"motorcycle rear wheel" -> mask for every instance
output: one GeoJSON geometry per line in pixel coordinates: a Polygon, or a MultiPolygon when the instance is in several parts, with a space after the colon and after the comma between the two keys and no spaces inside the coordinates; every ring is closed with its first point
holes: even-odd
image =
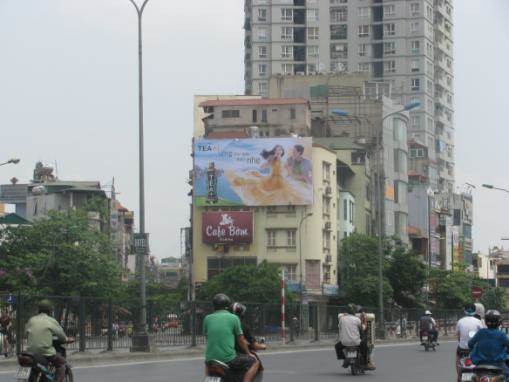
{"type": "Polygon", "coordinates": [[[74,380],[73,373],[71,368],[67,367],[66,370],[65,382],[73,382],[74,380]]]}

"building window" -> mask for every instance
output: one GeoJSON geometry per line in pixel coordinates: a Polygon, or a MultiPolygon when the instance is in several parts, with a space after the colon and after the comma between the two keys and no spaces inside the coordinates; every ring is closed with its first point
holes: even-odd
{"type": "Polygon", "coordinates": [[[394,149],[394,171],[401,174],[407,174],[407,154],[402,150],[398,149],[394,149]]]}
{"type": "Polygon", "coordinates": [[[346,58],[348,57],[348,44],[344,43],[334,43],[336,44],[331,44],[331,59],[346,58]]]}
{"type": "Polygon", "coordinates": [[[344,199],[343,202],[343,219],[346,223],[348,220],[348,200],[344,199]]]}
{"type": "Polygon", "coordinates": [[[415,129],[419,129],[421,124],[421,120],[420,116],[411,116],[410,121],[411,119],[411,128],[415,129]]]}
{"type": "Polygon", "coordinates": [[[259,58],[267,58],[267,46],[263,46],[265,45],[261,46],[258,46],[258,54],[259,58]]]}
{"type": "Polygon", "coordinates": [[[268,33],[267,28],[259,28],[258,31],[258,39],[261,41],[267,41],[268,39],[268,33]]]}
{"type": "Polygon", "coordinates": [[[265,77],[267,74],[267,64],[259,64],[258,66],[259,72],[259,76],[261,77],[265,77]]]}
{"type": "Polygon", "coordinates": [[[411,53],[414,54],[419,54],[420,52],[420,41],[411,41],[411,53]]]}
{"type": "Polygon", "coordinates": [[[258,9],[258,21],[261,22],[266,22],[267,20],[267,9],[263,8],[259,8],[261,9],[258,9]]]}
{"type": "Polygon", "coordinates": [[[358,28],[358,36],[361,37],[369,37],[370,31],[370,25],[359,25],[358,28]]]}
{"type": "Polygon", "coordinates": [[[370,55],[370,51],[371,45],[369,44],[359,44],[359,56],[362,57],[366,57],[370,55]]]}
{"type": "Polygon", "coordinates": [[[404,213],[399,212],[395,212],[395,217],[394,215],[395,221],[395,231],[396,235],[400,236],[400,238],[406,236],[407,232],[407,224],[408,226],[407,219],[407,215],[404,213]]]}
{"type": "Polygon", "coordinates": [[[347,39],[347,25],[343,24],[341,25],[332,25],[330,26],[331,36],[331,40],[347,39]]]}
{"type": "Polygon", "coordinates": [[[420,64],[419,59],[412,59],[411,62],[411,72],[419,72],[420,70],[420,64]]]}
{"type": "Polygon", "coordinates": [[[384,24],[383,29],[383,31],[384,37],[393,36],[395,36],[395,24],[393,23],[389,23],[391,24],[384,24]]]}
{"type": "Polygon", "coordinates": [[[293,46],[282,46],[281,49],[281,57],[284,58],[289,59],[293,58],[293,46]]]}
{"type": "Polygon", "coordinates": [[[396,142],[404,143],[407,142],[407,131],[406,124],[402,119],[395,117],[397,118],[393,118],[393,137],[396,142]]]}
{"type": "Polygon", "coordinates": [[[293,75],[294,73],[294,65],[292,64],[282,64],[282,74],[289,75],[293,75]]]}
{"type": "Polygon", "coordinates": [[[330,5],[346,4],[349,1],[347,0],[330,0],[330,5]]]}
{"type": "Polygon", "coordinates": [[[291,264],[284,264],[280,267],[282,268],[284,272],[284,276],[285,280],[290,281],[296,281],[297,279],[297,265],[291,264]]]}
{"type": "Polygon", "coordinates": [[[311,40],[318,40],[319,38],[319,28],[317,27],[312,27],[308,28],[308,39],[311,40]]]}
{"type": "Polygon", "coordinates": [[[419,16],[420,12],[420,4],[418,3],[412,3],[410,4],[411,14],[414,18],[415,16],[419,16]]]}
{"type": "Polygon", "coordinates": [[[323,178],[324,182],[329,183],[330,183],[331,179],[331,164],[327,162],[322,162],[322,166],[323,178]]]}
{"type": "Polygon", "coordinates": [[[341,7],[337,8],[331,8],[330,13],[330,21],[334,23],[341,22],[347,22],[348,19],[347,14],[347,7],[341,7]]]}
{"type": "Polygon", "coordinates": [[[419,22],[415,21],[411,21],[413,22],[410,22],[410,32],[413,33],[418,33],[419,29],[419,22]]]}
{"type": "Polygon", "coordinates": [[[281,20],[284,21],[293,21],[293,9],[283,8],[281,10],[281,20]]]}
{"type": "Polygon", "coordinates": [[[407,194],[408,190],[407,183],[406,183],[402,181],[394,181],[395,197],[395,202],[403,205],[407,204],[407,194]]]}
{"type": "Polygon", "coordinates": [[[310,22],[318,22],[319,20],[319,10],[317,9],[308,9],[307,12],[307,21],[310,22]]]}
{"type": "Polygon", "coordinates": [[[360,63],[359,62],[358,67],[359,72],[371,73],[371,63],[360,63]]]}
{"type": "Polygon", "coordinates": [[[267,230],[267,246],[270,247],[276,247],[277,245],[277,230],[267,230]]]}
{"type": "Polygon", "coordinates": [[[330,284],[331,282],[331,276],[330,269],[331,269],[330,265],[323,265],[322,270],[323,268],[323,283],[326,284],[330,284]]]}
{"type": "Polygon", "coordinates": [[[296,247],[296,229],[286,230],[287,238],[287,246],[290,247],[296,247]]]}
{"type": "Polygon", "coordinates": [[[358,16],[361,18],[370,18],[371,16],[371,8],[369,7],[359,7],[358,10],[358,16]]]}
{"type": "Polygon", "coordinates": [[[420,89],[420,79],[418,78],[412,78],[411,81],[411,90],[414,91],[419,91],[420,89]]]}
{"type": "Polygon", "coordinates": [[[281,39],[284,41],[293,41],[293,28],[291,27],[282,27],[282,32],[281,39]]]}
{"type": "Polygon", "coordinates": [[[396,71],[396,64],[394,60],[389,60],[391,61],[385,61],[384,64],[384,72],[387,73],[395,73],[396,71]]]}
{"type": "Polygon", "coordinates": [[[222,118],[239,118],[240,116],[240,111],[238,110],[223,110],[222,113],[222,118]]]}
{"type": "Polygon", "coordinates": [[[307,67],[307,74],[312,74],[317,72],[317,68],[316,64],[308,64],[307,67]]]}
{"type": "Polygon", "coordinates": [[[351,201],[349,201],[349,221],[353,226],[354,220],[354,203],[351,201]]]}
{"type": "Polygon", "coordinates": [[[390,17],[395,15],[395,5],[386,5],[384,6],[383,7],[383,16],[386,17],[390,17]]]}
{"type": "Polygon", "coordinates": [[[429,6],[427,6],[427,17],[431,22],[433,19],[433,11],[431,7],[429,6]]]}
{"type": "Polygon", "coordinates": [[[426,152],[424,148],[410,148],[410,157],[413,158],[425,158],[426,156],[426,152]]]}
{"type": "Polygon", "coordinates": [[[324,230],[323,233],[323,248],[327,250],[330,250],[331,248],[331,233],[330,231],[324,230]]]}
{"type": "Polygon", "coordinates": [[[291,108],[290,111],[290,119],[292,120],[296,119],[296,110],[295,108],[291,108]]]}
{"type": "Polygon", "coordinates": [[[325,196],[322,199],[322,210],[323,215],[327,217],[330,216],[330,212],[331,204],[330,198],[329,198],[325,196]]]}
{"type": "Polygon", "coordinates": [[[252,110],[252,122],[255,123],[257,122],[257,110],[252,110]]]}
{"type": "Polygon", "coordinates": [[[264,109],[262,110],[261,121],[263,123],[267,123],[268,121],[268,114],[266,109],[264,109]]]}
{"type": "Polygon", "coordinates": [[[207,275],[208,279],[209,279],[229,268],[237,266],[246,265],[257,265],[257,257],[236,257],[217,257],[219,258],[212,257],[207,259],[207,275]]]}
{"type": "Polygon", "coordinates": [[[393,41],[389,42],[384,43],[384,54],[387,55],[392,55],[396,54],[396,43],[393,41]]]}
{"type": "Polygon", "coordinates": [[[308,45],[307,50],[308,57],[319,57],[319,47],[317,46],[309,46],[308,45]]]}
{"type": "Polygon", "coordinates": [[[258,84],[258,88],[259,94],[266,94],[268,90],[268,86],[267,82],[259,82],[258,84]]]}

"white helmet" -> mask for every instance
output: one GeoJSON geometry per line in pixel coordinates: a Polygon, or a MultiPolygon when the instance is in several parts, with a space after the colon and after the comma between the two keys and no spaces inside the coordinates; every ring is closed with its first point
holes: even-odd
{"type": "Polygon", "coordinates": [[[426,310],[424,314],[428,316],[431,316],[432,315],[431,311],[427,310],[426,310]]]}
{"type": "Polygon", "coordinates": [[[474,304],[476,307],[475,315],[477,315],[481,317],[481,319],[484,319],[485,315],[485,308],[483,304],[478,302],[474,304]]]}

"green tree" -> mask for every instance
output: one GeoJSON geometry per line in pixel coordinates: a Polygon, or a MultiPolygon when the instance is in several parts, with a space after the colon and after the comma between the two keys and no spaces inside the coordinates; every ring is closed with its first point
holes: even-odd
{"type": "Polygon", "coordinates": [[[505,292],[504,288],[498,288],[500,287],[492,288],[486,288],[482,297],[480,301],[487,309],[496,309],[502,311],[506,309],[506,303],[505,292]]]}
{"type": "Polygon", "coordinates": [[[394,291],[394,301],[400,306],[407,308],[413,308],[422,307],[421,298],[421,291],[425,284],[426,280],[426,267],[418,257],[414,254],[409,252],[402,246],[397,246],[392,252],[389,262],[388,273],[388,278],[394,291]]]}
{"type": "Polygon", "coordinates": [[[112,246],[108,236],[91,227],[87,215],[87,210],[71,210],[66,212],[50,212],[48,218],[38,220],[31,226],[10,227],[0,232],[0,290],[33,294],[90,296],[99,297],[111,297],[117,295],[121,288],[121,269],[112,256],[112,246]]]}
{"type": "Polygon", "coordinates": [[[224,293],[234,300],[246,302],[273,303],[278,303],[280,299],[280,273],[278,267],[265,261],[257,266],[240,266],[230,268],[212,278],[201,287],[198,293],[198,299],[206,301],[211,301],[214,295],[218,293],[224,293]]]}
{"type": "MultiPolygon", "coordinates": [[[[344,269],[342,270],[343,278],[341,286],[344,291],[348,301],[368,306],[374,307],[378,305],[379,277],[379,260],[377,248],[377,238],[359,234],[355,234],[343,239],[341,256],[343,256],[342,262],[344,269]]],[[[385,303],[392,301],[393,289],[388,278],[386,277],[388,265],[387,253],[387,249],[385,249],[383,286],[385,303]]]]}

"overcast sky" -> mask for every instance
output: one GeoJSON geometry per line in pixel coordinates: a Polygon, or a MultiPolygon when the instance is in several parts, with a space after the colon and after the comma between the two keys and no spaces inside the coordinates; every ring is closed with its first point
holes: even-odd
{"type": "MultiPolygon", "coordinates": [[[[65,180],[98,180],[107,185],[114,176],[119,198],[126,207],[137,211],[137,57],[136,14],[128,0],[0,0],[0,158],[21,157],[20,165],[0,167],[0,182],[5,183],[14,176],[25,182],[31,178],[35,161],[58,166],[58,177],[65,180]]],[[[151,0],[144,15],[145,83],[146,188],[147,229],[151,234],[151,250],[158,258],[180,254],[179,230],[188,224],[188,187],[186,180],[191,164],[189,153],[192,130],[192,95],[197,94],[243,93],[243,0],[151,0]]],[[[509,188],[507,149],[509,134],[507,123],[509,77],[507,73],[509,30],[505,21],[509,15],[509,0],[460,0],[455,2],[455,49],[456,167],[458,188],[463,189],[464,181],[479,185],[486,182],[509,188]]],[[[499,244],[501,236],[509,236],[508,215],[509,195],[479,188],[474,191],[475,209],[474,248],[486,251],[489,245],[499,244]]]]}

